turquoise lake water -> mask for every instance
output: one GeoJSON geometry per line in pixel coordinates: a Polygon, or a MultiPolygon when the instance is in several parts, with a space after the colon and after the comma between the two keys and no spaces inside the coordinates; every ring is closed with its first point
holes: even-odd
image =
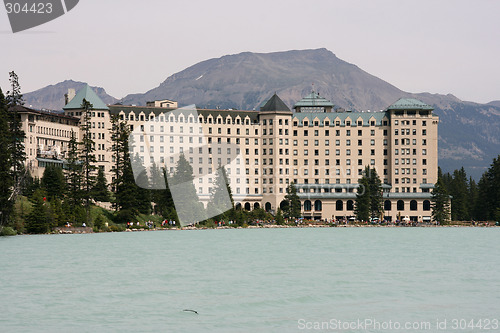
{"type": "MultiPolygon", "coordinates": [[[[303,229],[257,229],[178,231],[0,237],[0,332],[299,332],[323,323],[325,330],[349,332],[365,331],[376,332],[388,331],[378,327],[353,327],[343,330],[338,321],[349,322],[371,320],[382,325],[392,322],[405,323],[431,323],[430,331],[481,331],[478,326],[452,330],[453,320],[490,320],[490,328],[482,331],[494,331],[494,320],[500,320],[500,228],[307,228],[303,229]],[[447,330],[438,330],[436,324],[445,320],[447,330]],[[195,309],[199,314],[182,310],[195,309]]],[[[417,331],[404,328],[396,331],[417,331]]]]}

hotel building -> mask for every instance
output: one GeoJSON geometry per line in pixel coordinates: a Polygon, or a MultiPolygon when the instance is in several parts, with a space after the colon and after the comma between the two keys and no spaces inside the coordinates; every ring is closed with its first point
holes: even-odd
{"type": "Polygon", "coordinates": [[[84,98],[93,105],[91,121],[92,135],[95,142],[97,163],[111,182],[113,164],[109,131],[111,127],[110,116],[117,115],[130,126],[133,132],[134,149],[147,167],[154,163],[172,173],[179,154],[183,154],[193,167],[194,183],[201,201],[208,201],[214,173],[218,166],[225,166],[236,205],[248,210],[261,207],[273,213],[279,208],[286,194],[286,189],[292,181],[296,184],[304,217],[314,219],[347,219],[354,216],[354,205],[358,188],[357,182],[366,166],[374,167],[383,183],[384,217],[390,220],[406,217],[416,221],[431,220],[431,190],[437,179],[437,139],[438,117],[432,113],[433,108],[416,99],[400,99],[381,112],[353,112],[334,108],[334,104],[313,92],[295,104],[292,112],[275,93],[258,111],[197,109],[190,107],[174,110],[177,102],[169,100],[150,102],[145,106],[105,105],[88,85],[76,94],[64,108],[64,115],[25,109],[21,112],[26,136],[27,164],[35,175],[40,177],[46,163],[63,163],[71,130],[81,137],[78,125],[82,116],[81,103],[84,98]]]}

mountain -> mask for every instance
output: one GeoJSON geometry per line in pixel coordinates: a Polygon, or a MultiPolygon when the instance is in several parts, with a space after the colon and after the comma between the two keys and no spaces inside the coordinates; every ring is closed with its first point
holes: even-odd
{"type": "Polygon", "coordinates": [[[128,95],[122,100],[123,104],[145,105],[146,101],[165,98],[177,100],[182,104],[196,104],[198,107],[248,109],[258,108],[261,103],[276,92],[284,102],[291,106],[313,89],[337,104],[347,108],[380,110],[386,107],[402,94],[401,90],[378,78],[367,73],[356,66],[339,59],[331,52],[325,49],[312,50],[290,51],[263,54],[246,52],[201,62],[169,77],[157,87],[143,94],[128,95]]]}
{"type": "MultiPolygon", "coordinates": [[[[63,109],[65,101],[64,95],[68,92],[68,88],[74,88],[76,92],[77,92],[84,87],[86,83],[71,80],[67,80],[56,84],[48,86],[35,91],[24,94],[25,105],[38,109],[61,110],[63,109]]],[[[112,104],[117,102],[117,99],[107,94],[103,88],[99,87],[91,87],[102,100],[107,104],[112,104]]]]}
{"type": "MultiPolygon", "coordinates": [[[[263,54],[246,52],[203,61],[169,77],[157,87],[146,92],[128,95],[119,101],[123,104],[145,105],[148,100],[171,99],[178,101],[180,105],[195,104],[201,108],[213,108],[256,109],[275,92],[291,107],[313,89],[339,107],[361,111],[376,111],[384,109],[403,96],[419,99],[435,108],[435,113],[440,116],[439,137],[439,164],[445,172],[465,166],[468,174],[477,180],[500,152],[500,100],[484,104],[463,101],[452,95],[422,93],[416,94],[404,91],[364,71],[355,65],[339,59],[331,52],[325,48],[313,50],[298,50],[263,54]]],[[[70,80],[24,95],[29,98],[33,94],[40,92],[37,96],[39,105],[50,108],[56,108],[47,103],[57,97],[61,100],[58,109],[62,108],[63,96],[69,86],[78,89],[70,80]],[[42,90],[63,85],[62,89],[49,96],[43,97],[42,90]]],[[[112,98],[99,88],[98,95],[110,97],[104,102],[113,103],[112,98]]]]}
{"type": "Polygon", "coordinates": [[[493,101],[488,103],[488,105],[496,106],[500,107],[500,100],[496,100],[498,101],[493,101]]]}

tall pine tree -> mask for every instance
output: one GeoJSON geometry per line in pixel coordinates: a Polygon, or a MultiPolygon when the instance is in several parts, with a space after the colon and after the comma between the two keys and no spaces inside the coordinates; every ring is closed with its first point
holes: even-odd
{"type": "Polygon", "coordinates": [[[95,185],[92,189],[92,196],[94,200],[102,202],[109,202],[110,199],[109,192],[107,184],[105,175],[104,174],[103,168],[98,168],[98,172],[95,185]]]}
{"type": "Polygon", "coordinates": [[[463,167],[462,168],[453,172],[453,176],[448,186],[448,192],[452,195],[451,206],[451,219],[455,221],[462,221],[470,219],[469,210],[469,203],[471,200],[469,193],[467,181],[467,176],[465,171],[463,167]]]}
{"type": "Polygon", "coordinates": [[[217,176],[214,180],[210,195],[210,200],[207,206],[207,211],[209,216],[214,216],[215,219],[220,220],[224,217],[232,216],[231,212],[227,212],[230,214],[223,214],[226,212],[234,208],[234,203],[225,168],[220,166],[217,170],[217,176]],[[229,202],[228,199],[228,194],[229,196],[229,202]]]}
{"type": "Polygon", "coordinates": [[[356,196],[355,209],[354,211],[359,221],[367,221],[371,218],[380,217],[383,212],[383,200],[381,182],[376,170],[367,166],[364,171],[363,176],[358,182],[359,186],[356,196]]]}
{"type": "Polygon", "coordinates": [[[286,203],[284,209],[284,213],[287,218],[291,218],[296,219],[300,217],[301,217],[301,203],[299,198],[297,194],[297,190],[294,183],[292,182],[287,188],[287,193],[284,199],[286,203]]]}
{"type": "Polygon", "coordinates": [[[95,150],[95,143],[92,138],[91,127],[91,113],[93,109],[93,105],[84,98],[81,105],[82,113],[81,125],[82,139],[80,146],[80,158],[82,169],[82,196],[85,204],[88,226],[90,223],[90,205],[92,194],[91,192],[95,182],[95,177],[94,172],[96,168],[95,163],[96,163],[95,150]]]}
{"type": "Polygon", "coordinates": [[[12,165],[10,145],[11,141],[8,119],[7,103],[0,88],[0,147],[4,147],[0,151],[0,229],[7,224],[10,215],[12,211],[13,204],[12,195],[12,188],[14,184],[14,179],[12,175],[11,168],[12,165]]]}
{"type": "Polygon", "coordinates": [[[81,204],[81,194],[82,172],[81,174],[82,166],[79,159],[78,141],[77,143],[76,134],[71,130],[70,136],[70,140],[68,144],[68,150],[66,160],[66,171],[65,169],[68,196],[66,200],[67,200],[70,207],[74,209],[81,204]]]}
{"type": "Polygon", "coordinates": [[[24,104],[18,77],[14,70],[8,73],[10,76],[11,90],[7,92],[7,96],[6,98],[9,111],[9,124],[10,142],[8,146],[11,156],[11,166],[12,176],[14,180],[14,198],[21,191],[24,173],[25,173],[24,164],[26,157],[24,146],[25,134],[23,130],[22,131],[21,117],[18,111],[20,106],[24,104]]]}
{"type": "Polygon", "coordinates": [[[442,178],[438,176],[438,179],[434,186],[434,188],[432,191],[432,202],[431,206],[432,210],[432,217],[434,221],[442,225],[449,224],[450,220],[450,198],[448,192],[444,186],[442,178]]]}
{"type": "Polygon", "coordinates": [[[45,169],[41,180],[41,184],[48,197],[51,199],[57,198],[58,199],[62,199],[64,195],[66,188],[66,184],[64,176],[61,167],[50,165],[48,165],[45,169]]]}
{"type": "Polygon", "coordinates": [[[170,189],[176,193],[174,197],[177,214],[182,225],[185,225],[199,222],[206,219],[206,213],[204,209],[203,204],[199,201],[193,181],[194,178],[193,173],[193,169],[182,153],[177,162],[175,171],[170,184],[170,189]]]}

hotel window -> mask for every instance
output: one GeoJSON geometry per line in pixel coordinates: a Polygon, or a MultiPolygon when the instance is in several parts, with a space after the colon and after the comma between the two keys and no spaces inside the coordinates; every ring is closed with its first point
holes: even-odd
{"type": "Polygon", "coordinates": [[[351,135],[351,131],[349,130],[346,131],[346,136],[350,136],[351,135]]]}
{"type": "Polygon", "coordinates": [[[328,146],[329,146],[329,140],[325,140],[325,145],[328,146]]]}
{"type": "Polygon", "coordinates": [[[426,135],[426,129],[423,129],[422,131],[422,135],[426,135]]]}
{"type": "Polygon", "coordinates": [[[340,136],[340,130],[336,130],[336,136],[340,136]]]}
{"type": "Polygon", "coordinates": [[[375,145],[375,141],[373,138],[370,142],[370,143],[372,146],[375,145]]]}
{"type": "Polygon", "coordinates": [[[349,149],[346,150],[346,155],[349,155],[347,156],[351,155],[351,150],[349,149]]]}
{"type": "Polygon", "coordinates": [[[308,140],[304,140],[304,146],[308,146],[308,140]]]}
{"type": "Polygon", "coordinates": [[[346,165],[351,165],[351,160],[349,159],[346,160],[346,165]]]}
{"type": "Polygon", "coordinates": [[[375,154],[375,150],[373,149],[371,149],[371,155],[374,156],[375,154]]]}
{"type": "Polygon", "coordinates": [[[307,156],[308,154],[308,150],[306,150],[308,149],[304,150],[304,155],[307,156]]]}
{"type": "Polygon", "coordinates": [[[358,155],[361,156],[362,154],[362,149],[358,149],[358,155]]]}
{"type": "Polygon", "coordinates": [[[325,155],[327,155],[328,157],[329,153],[329,149],[326,149],[325,151],[325,155]]]}
{"type": "Polygon", "coordinates": [[[319,145],[319,140],[314,140],[314,145],[317,146],[319,145]]]}
{"type": "Polygon", "coordinates": [[[339,156],[340,154],[340,149],[336,149],[336,155],[339,156]]]}
{"type": "MultiPolygon", "coordinates": [[[[335,143],[336,141],[336,146],[340,146],[340,140],[336,140],[335,143]]],[[[349,141],[351,140],[346,140],[349,141]]]]}
{"type": "Polygon", "coordinates": [[[427,154],[427,150],[425,149],[422,150],[422,155],[426,155],[427,154]]]}
{"type": "Polygon", "coordinates": [[[395,159],[395,165],[398,165],[399,163],[399,159],[395,159]]]}
{"type": "MultiPolygon", "coordinates": [[[[362,130],[358,130],[358,136],[362,136],[362,130]]],[[[361,126],[362,124],[361,125],[359,121],[358,123],[358,126],[361,126]]]]}
{"type": "Polygon", "coordinates": [[[371,159],[370,162],[371,165],[375,165],[375,160],[373,159],[371,159]]]}

